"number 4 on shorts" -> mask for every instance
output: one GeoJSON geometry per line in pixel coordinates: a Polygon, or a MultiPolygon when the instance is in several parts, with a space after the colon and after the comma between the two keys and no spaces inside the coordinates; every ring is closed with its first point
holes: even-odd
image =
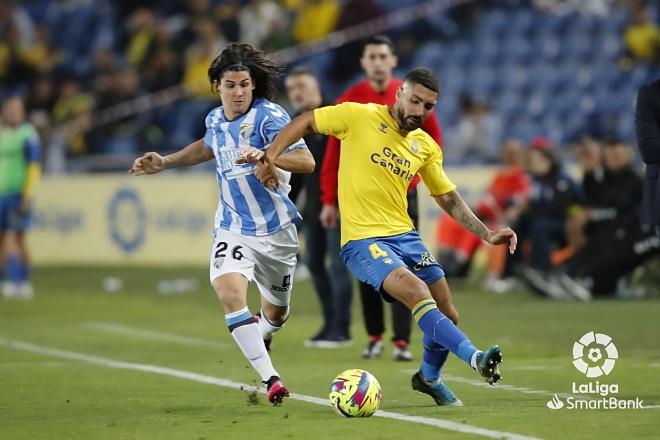
{"type": "Polygon", "coordinates": [[[383,250],[379,247],[377,243],[372,243],[369,247],[370,253],[371,251],[372,258],[377,259],[388,256],[387,252],[383,250]]]}

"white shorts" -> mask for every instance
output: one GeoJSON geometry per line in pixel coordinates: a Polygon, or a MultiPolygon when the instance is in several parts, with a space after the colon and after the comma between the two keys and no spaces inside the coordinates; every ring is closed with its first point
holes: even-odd
{"type": "Polygon", "coordinates": [[[210,278],[211,284],[219,276],[229,273],[239,273],[243,275],[250,281],[255,281],[262,296],[271,303],[278,306],[289,306],[290,298],[299,247],[297,231],[295,225],[291,224],[273,235],[263,236],[245,236],[222,229],[214,230],[213,243],[210,256],[210,278]]]}

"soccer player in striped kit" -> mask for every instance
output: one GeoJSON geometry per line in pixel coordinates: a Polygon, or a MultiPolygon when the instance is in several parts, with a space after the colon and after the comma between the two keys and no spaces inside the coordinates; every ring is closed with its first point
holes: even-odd
{"type": "Polygon", "coordinates": [[[212,110],[206,118],[206,135],[178,152],[163,157],[152,151],[135,160],[131,173],[136,175],[156,173],[167,168],[190,166],[215,159],[220,201],[216,214],[210,261],[210,281],[224,308],[226,323],[235,341],[267,387],[269,401],[277,405],[290,394],[272,364],[268,351],[272,334],[281,329],[289,315],[289,304],[298,247],[298,240],[295,224],[302,218],[288,196],[290,172],[308,173],[314,171],[315,163],[302,138],[295,142],[277,162],[278,176],[284,184],[275,189],[265,187],[255,176],[255,170],[268,165],[243,163],[243,158],[266,149],[280,131],[290,120],[289,115],[278,105],[270,102],[276,91],[275,81],[281,69],[258,50],[247,44],[232,43],[213,60],[208,72],[213,89],[219,93],[222,105],[212,110]],[[255,280],[261,294],[261,312],[255,316],[248,309],[246,299],[248,283],[255,280]]]}

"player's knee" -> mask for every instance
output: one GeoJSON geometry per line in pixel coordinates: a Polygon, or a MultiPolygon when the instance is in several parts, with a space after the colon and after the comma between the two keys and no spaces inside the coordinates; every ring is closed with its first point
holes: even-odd
{"type": "Polygon", "coordinates": [[[217,295],[226,311],[232,311],[239,310],[246,306],[245,295],[240,289],[229,286],[224,286],[214,283],[213,287],[217,295]]]}
{"type": "Polygon", "coordinates": [[[412,274],[410,273],[406,273],[401,277],[402,294],[409,299],[409,308],[420,301],[431,297],[431,295],[427,285],[421,280],[412,274]]]}

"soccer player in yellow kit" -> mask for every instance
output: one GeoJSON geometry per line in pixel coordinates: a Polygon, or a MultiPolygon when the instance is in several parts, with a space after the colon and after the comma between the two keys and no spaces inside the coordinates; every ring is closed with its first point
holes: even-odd
{"type": "Polygon", "coordinates": [[[412,378],[413,389],[431,395],[438,405],[462,405],[462,403],[440,379],[440,371],[450,351],[476,370],[492,385],[501,378],[499,366],[502,359],[500,348],[495,345],[485,351],[479,351],[457,327],[458,313],[452,303],[451,294],[442,269],[434,259],[415,230],[407,213],[406,191],[410,180],[419,172],[435,201],[463,226],[491,244],[506,244],[513,253],[517,243],[516,233],[508,227],[492,232],[474,214],[461,198],[442,168],[442,153],[433,139],[419,128],[433,109],[438,98],[439,80],[429,68],[415,68],[408,73],[392,107],[374,104],[345,103],[316,109],[298,116],[282,130],[266,151],[244,156],[242,160],[251,162],[260,161],[271,166],[260,167],[257,177],[267,185],[278,185],[277,173],[272,165],[283,151],[303,136],[313,132],[336,136],[342,141],[339,174],[339,205],[342,216],[341,231],[342,259],[358,279],[369,283],[387,299],[393,297],[408,307],[423,333],[424,353],[420,369],[412,378]]]}

